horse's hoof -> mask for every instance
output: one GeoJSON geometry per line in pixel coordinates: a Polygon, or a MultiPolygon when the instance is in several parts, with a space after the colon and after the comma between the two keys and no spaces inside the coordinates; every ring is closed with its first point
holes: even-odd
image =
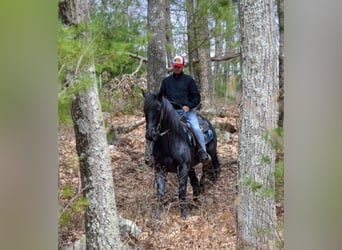
{"type": "Polygon", "coordinates": [[[181,217],[183,220],[187,220],[186,219],[187,216],[185,211],[181,212],[181,217]]]}
{"type": "Polygon", "coordinates": [[[197,186],[193,188],[193,198],[194,202],[196,199],[197,201],[200,194],[200,187],[197,187],[197,186]]]}

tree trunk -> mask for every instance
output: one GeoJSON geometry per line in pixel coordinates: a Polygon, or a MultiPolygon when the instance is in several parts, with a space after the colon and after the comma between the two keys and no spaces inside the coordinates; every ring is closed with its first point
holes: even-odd
{"type": "Polygon", "coordinates": [[[278,7],[279,27],[279,42],[280,46],[279,47],[279,106],[278,113],[279,111],[278,118],[278,125],[279,127],[283,127],[284,114],[284,0],[279,0],[278,3],[278,7]]]}
{"type": "Polygon", "coordinates": [[[166,34],[166,9],[165,0],[148,0],[148,29],[152,37],[148,44],[147,59],[147,79],[148,85],[147,87],[148,91],[154,92],[158,90],[163,79],[166,75],[166,34]]]}
{"type": "MultiPolygon", "coordinates": [[[[152,39],[148,42],[147,63],[147,92],[157,92],[160,86],[163,79],[167,75],[166,67],[167,69],[166,58],[166,5],[165,0],[148,0],[148,29],[152,36],[152,39]]],[[[152,164],[152,144],[150,141],[146,140],[145,154],[144,158],[146,164],[152,164]]]]}
{"type": "Polygon", "coordinates": [[[165,21],[166,29],[166,45],[167,63],[168,61],[167,65],[169,66],[172,59],[175,55],[175,51],[173,41],[172,24],[171,15],[170,4],[170,0],[165,0],[166,2],[166,23],[165,21]]]}
{"type": "MultiPolygon", "coordinates": [[[[199,35],[200,46],[198,50],[199,67],[195,67],[195,69],[198,69],[199,81],[198,83],[202,93],[201,98],[201,107],[203,111],[216,114],[216,107],[213,101],[213,97],[214,91],[212,79],[211,68],[210,51],[210,47],[208,21],[208,14],[205,10],[202,18],[200,18],[201,22],[200,22],[198,35],[199,35]]],[[[207,5],[205,3],[204,7],[207,5]]]]}
{"type": "Polygon", "coordinates": [[[187,0],[188,12],[188,24],[189,22],[188,31],[189,55],[189,62],[191,65],[190,67],[192,71],[194,78],[200,90],[201,94],[201,107],[205,112],[216,113],[216,107],[213,101],[213,96],[214,92],[211,74],[210,44],[209,38],[208,11],[207,1],[201,0],[197,1],[187,0]]]}
{"type": "Polygon", "coordinates": [[[198,77],[196,80],[196,77],[194,73],[194,61],[199,59],[198,58],[197,43],[196,36],[197,38],[196,30],[196,26],[194,20],[195,19],[194,14],[195,16],[194,1],[192,0],[186,0],[187,12],[187,26],[188,48],[189,60],[188,64],[189,74],[193,76],[195,81],[198,81],[198,77]]]}
{"type": "Polygon", "coordinates": [[[110,158],[103,125],[103,119],[100,105],[98,95],[97,85],[94,83],[83,93],[78,94],[72,104],[72,116],[76,138],[76,144],[77,152],[79,157],[82,188],[85,188],[84,194],[89,204],[86,211],[85,223],[87,243],[87,249],[117,249],[121,247],[119,228],[119,222],[117,217],[114,190],[114,186],[110,158]]]}
{"type": "Polygon", "coordinates": [[[245,249],[249,247],[256,249],[275,249],[274,243],[277,238],[277,221],[275,207],[275,179],[274,175],[276,151],[271,146],[270,139],[266,134],[271,134],[276,125],[277,119],[278,72],[278,56],[276,48],[276,39],[275,20],[273,0],[241,0],[239,4],[239,11],[241,34],[242,85],[242,96],[240,118],[238,165],[238,201],[237,212],[238,242],[239,248],[245,249]]]}
{"type": "MultiPolygon", "coordinates": [[[[86,209],[85,217],[86,241],[87,249],[119,249],[122,245],[120,240],[119,227],[119,222],[117,217],[114,190],[114,186],[111,165],[108,148],[105,135],[103,119],[94,72],[94,64],[89,63],[93,56],[89,51],[85,50],[84,54],[80,56],[79,62],[83,61],[83,66],[74,70],[75,74],[73,78],[75,80],[74,84],[85,84],[86,86],[76,94],[72,103],[71,112],[76,138],[76,147],[79,160],[82,188],[89,204],[86,209]],[[84,57],[88,57],[87,61],[84,57]]],[[[59,11],[62,22],[67,25],[74,25],[87,24],[89,17],[89,10],[88,1],[80,0],[67,0],[59,2],[59,11]]],[[[80,36],[86,46],[90,42],[90,34],[84,31],[80,36]]]]}

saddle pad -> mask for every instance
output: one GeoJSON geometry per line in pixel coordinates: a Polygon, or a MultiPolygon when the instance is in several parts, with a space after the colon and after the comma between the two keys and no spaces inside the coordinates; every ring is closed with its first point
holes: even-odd
{"type": "Polygon", "coordinates": [[[209,130],[209,124],[205,121],[201,115],[197,114],[196,114],[198,119],[200,128],[201,128],[202,132],[205,132],[209,130]]]}
{"type": "MultiPolygon", "coordinates": [[[[212,130],[211,130],[207,121],[203,119],[202,115],[196,114],[199,122],[199,125],[204,136],[205,141],[205,145],[214,139],[214,134],[212,130]]],[[[184,129],[188,142],[190,146],[195,146],[197,142],[196,141],[195,137],[191,129],[191,125],[185,121],[184,117],[182,117],[181,121],[182,121],[184,129]]]]}

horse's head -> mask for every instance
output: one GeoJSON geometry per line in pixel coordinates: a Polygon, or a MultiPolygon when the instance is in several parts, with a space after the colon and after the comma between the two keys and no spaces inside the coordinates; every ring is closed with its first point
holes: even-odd
{"type": "Polygon", "coordinates": [[[146,132],[145,136],[147,140],[153,141],[157,140],[157,139],[159,135],[162,116],[161,107],[162,106],[161,102],[161,98],[158,98],[157,94],[147,93],[148,94],[143,93],[145,99],[144,100],[144,109],[146,124],[146,132]]]}

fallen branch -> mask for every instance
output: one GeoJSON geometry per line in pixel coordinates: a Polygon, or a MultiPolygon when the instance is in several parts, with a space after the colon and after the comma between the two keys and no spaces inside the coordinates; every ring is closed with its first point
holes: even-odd
{"type": "Polygon", "coordinates": [[[107,141],[109,145],[114,145],[117,140],[118,142],[119,138],[119,134],[124,134],[128,133],[133,130],[145,123],[145,118],[140,118],[142,119],[133,122],[128,125],[124,126],[118,126],[116,127],[112,124],[109,128],[108,132],[107,133],[107,141]]]}
{"type": "Polygon", "coordinates": [[[237,130],[236,126],[228,122],[218,122],[214,123],[214,126],[220,129],[220,130],[227,131],[231,133],[236,133],[237,131],[237,130]]]}
{"type": "Polygon", "coordinates": [[[237,159],[229,159],[227,162],[228,165],[237,164],[237,159]]]}
{"type": "Polygon", "coordinates": [[[127,133],[135,129],[141,125],[145,123],[145,118],[140,118],[142,119],[133,122],[126,126],[119,126],[115,128],[117,131],[119,133],[124,134],[122,133],[127,133]]]}
{"type": "MultiPolygon", "coordinates": [[[[125,235],[129,234],[133,237],[137,239],[141,234],[142,233],[141,231],[135,223],[127,219],[120,217],[119,218],[119,225],[120,233],[121,235],[125,235]]],[[[86,249],[86,236],[83,234],[80,239],[75,241],[72,245],[66,247],[66,250],[81,250],[86,249]]]]}
{"type": "Polygon", "coordinates": [[[121,235],[125,235],[129,234],[133,236],[133,237],[137,239],[141,234],[142,233],[141,231],[135,223],[127,219],[120,217],[119,218],[119,223],[120,233],[121,235]]]}

